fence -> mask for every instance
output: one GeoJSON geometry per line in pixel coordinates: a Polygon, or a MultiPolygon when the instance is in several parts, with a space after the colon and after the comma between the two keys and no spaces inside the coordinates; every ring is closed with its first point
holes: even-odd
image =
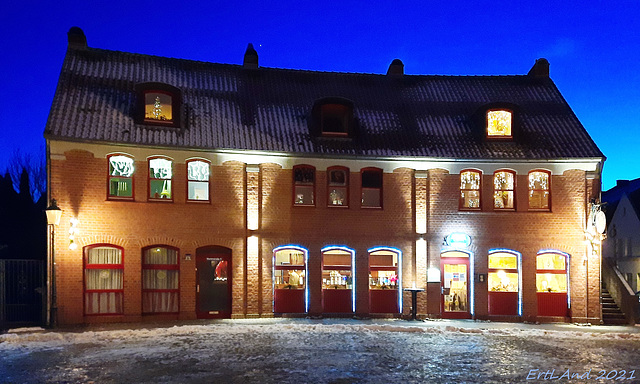
{"type": "Polygon", "coordinates": [[[46,269],[44,261],[36,260],[21,260],[9,259],[0,261],[0,329],[17,326],[36,325],[43,325],[45,321],[46,291],[45,274],[46,269]]]}

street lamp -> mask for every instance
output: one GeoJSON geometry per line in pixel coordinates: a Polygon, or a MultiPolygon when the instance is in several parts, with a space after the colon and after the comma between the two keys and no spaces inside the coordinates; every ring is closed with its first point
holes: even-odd
{"type": "Polygon", "coordinates": [[[62,211],[57,205],[57,201],[53,198],[50,206],[45,209],[48,226],[50,230],[50,235],[48,240],[49,246],[49,251],[47,263],[48,265],[47,294],[47,304],[48,314],[47,325],[52,326],[56,326],[57,306],[56,292],[55,275],[55,253],[54,249],[55,233],[55,228],[60,222],[62,211]]]}

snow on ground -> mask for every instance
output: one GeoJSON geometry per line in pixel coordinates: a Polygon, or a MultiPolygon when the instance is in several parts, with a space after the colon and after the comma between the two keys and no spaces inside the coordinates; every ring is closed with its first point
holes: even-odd
{"type": "Polygon", "coordinates": [[[316,321],[306,320],[250,321],[246,320],[147,328],[94,330],[75,332],[55,332],[38,329],[18,330],[0,335],[0,382],[83,382],[116,383],[120,382],[167,383],[197,382],[226,383],[380,383],[385,382],[448,383],[457,382],[480,383],[498,383],[539,382],[548,380],[527,380],[528,375],[555,369],[557,377],[567,370],[583,374],[592,369],[592,380],[550,380],[557,382],[614,382],[603,378],[596,380],[598,370],[615,370],[618,378],[624,369],[626,377],[615,382],[640,382],[640,332],[595,332],[574,327],[567,330],[488,324],[433,323],[396,321],[316,321]],[[630,379],[629,372],[636,369],[635,379],[630,379]]]}

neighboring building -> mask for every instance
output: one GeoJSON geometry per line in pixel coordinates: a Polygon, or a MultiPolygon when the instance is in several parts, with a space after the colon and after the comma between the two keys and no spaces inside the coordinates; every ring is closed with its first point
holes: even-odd
{"type": "Polygon", "coordinates": [[[602,201],[606,204],[604,209],[606,213],[608,226],[606,239],[603,243],[603,257],[612,258],[626,282],[634,293],[640,291],[640,179],[633,180],[618,180],[616,187],[602,193],[602,201]]]}
{"type": "Polygon", "coordinates": [[[526,321],[561,321],[598,322],[600,318],[600,249],[586,246],[585,233],[591,200],[599,198],[603,156],[549,77],[548,61],[540,58],[526,76],[437,76],[405,75],[402,61],[393,60],[386,75],[305,71],[259,67],[257,53],[249,45],[242,65],[217,64],[89,48],[80,28],[69,30],[69,45],[45,133],[49,164],[49,199],[56,198],[64,213],[55,238],[58,322],[64,323],[229,317],[233,318],[283,316],[407,316],[411,309],[410,286],[426,290],[417,294],[418,316],[526,321]]]}

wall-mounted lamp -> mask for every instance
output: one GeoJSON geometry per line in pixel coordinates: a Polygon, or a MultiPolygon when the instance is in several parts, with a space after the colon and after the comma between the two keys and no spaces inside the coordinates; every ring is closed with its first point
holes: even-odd
{"type": "Polygon", "coordinates": [[[77,227],[80,221],[76,218],[71,218],[70,220],[69,239],[70,243],[69,244],[69,249],[72,250],[76,250],[77,248],[77,243],[75,243],[75,236],[79,233],[79,229],[77,227]]]}

